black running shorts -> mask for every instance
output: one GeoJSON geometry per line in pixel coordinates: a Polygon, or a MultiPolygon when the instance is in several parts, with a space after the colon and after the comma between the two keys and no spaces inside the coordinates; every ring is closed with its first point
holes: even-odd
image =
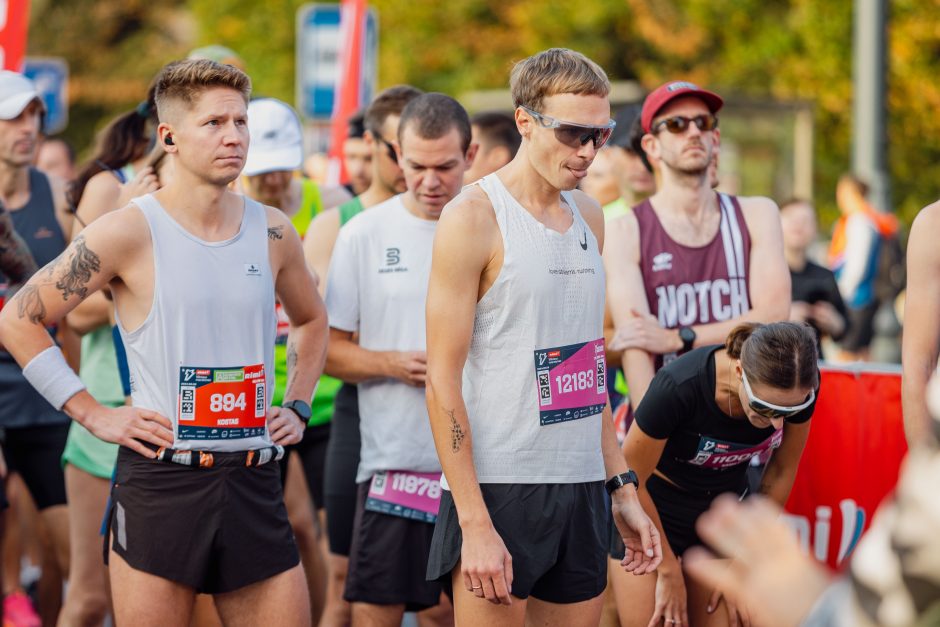
{"type": "Polygon", "coordinates": [[[35,502],[37,509],[41,511],[50,507],[66,504],[64,472],[61,460],[67,440],[70,422],[58,424],[47,424],[24,427],[8,427],[3,430],[2,445],[9,471],[19,473],[35,502]]]}
{"type": "Polygon", "coordinates": [[[440,583],[427,581],[425,576],[434,524],[366,510],[364,506],[370,482],[359,484],[354,527],[344,599],[348,601],[382,605],[404,604],[407,611],[420,611],[438,604],[442,590],[440,583]]]}
{"type": "Polygon", "coordinates": [[[193,467],[147,459],[122,446],[118,454],[109,521],[110,548],[135,569],[192,587],[198,592],[212,594],[229,592],[272,577],[296,566],[300,560],[285,509],[278,464],[270,463],[253,467],[239,466],[193,467]]]}
{"type": "MultiPolygon", "coordinates": [[[[511,592],[514,597],[524,599],[530,596],[550,603],[575,603],[595,598],[605,590],[607,582],[607,557],[609,538],[609,498],[605,492],[602,481],[572,484],[482,484],[481,490],[495,528],[512,556],[513,580],[511,592]]],[[[450,591],[452,572],[460,558],[462,535],[451,493],[445,489],[432,541],[427,575],[428,579],[440,581],[450,591]]]]}
{"type": "Polygon", "coordinates": [[[330,423],[305,427],[301,442],[286,447],[286,455],[279,461],[282,477],[282,488],[286,477],[289,455],[295,453],[299,455],[307,484],[315,509],[320,511],[324,506],[324,472],[326,455],[331,427],[330,423]]]}

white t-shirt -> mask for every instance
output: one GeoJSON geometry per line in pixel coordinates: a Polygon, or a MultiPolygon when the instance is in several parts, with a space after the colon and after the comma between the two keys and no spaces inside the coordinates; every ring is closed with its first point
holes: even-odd
{"type": "MultiPolygon", "coordinates": [[[[400,195],[354,217],[340,230],[331,259],[326,298],[330,326],[343,331],[358,332],[360,347],[376,351],[424,351],[426,347],[425,307],[436,221],[423,220],[409,213],[401,201],[400,195]]],[[[419,472],[439,472],[441,468],[434,446],[426,405],[424,388],[410,386],[396,379],[373,379],[359,384],[361,455],[356,482],[368,481],[376,471],[407,470],[419,472]]]]}

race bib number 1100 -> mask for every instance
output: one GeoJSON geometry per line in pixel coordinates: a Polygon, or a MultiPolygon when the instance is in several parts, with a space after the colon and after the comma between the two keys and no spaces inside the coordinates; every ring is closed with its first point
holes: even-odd
{"type": "Polygon", "coordinates": [[[534,355],[539,403],[539,417],[541,426],[583,418],[601,413],[607,402],[605,351],[603,338],[593,341],[559,347],[536,350],[534,355]]]}
{"type": "Polygon", "coordinates": [[[178,438],[182,440],[202,440],[235,439],[264,436],[265,431],[266,395],[264,364],[234,368],[215,368],[181,367],[179,379],[178,438]]]}

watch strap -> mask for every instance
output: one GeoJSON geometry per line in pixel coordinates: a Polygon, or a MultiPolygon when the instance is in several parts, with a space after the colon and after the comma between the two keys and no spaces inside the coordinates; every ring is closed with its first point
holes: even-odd
{"type": "Polygon", "coordinates": [[[617,475],[608,480],[605,484],[605,488],[609,495],[611,494],[616,490],[626,485],[631,484],[637,489],[639,484],[637,474],[632,470],[627,470],[629,471],[617,475]]]}

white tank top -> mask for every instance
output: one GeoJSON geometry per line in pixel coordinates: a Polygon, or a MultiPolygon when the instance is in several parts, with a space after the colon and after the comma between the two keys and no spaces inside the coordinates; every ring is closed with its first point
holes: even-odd
{"type": "Polygon", "coordinates": [[[272,445],[264,417],[273,388],[273,351],[276,329],[274,285],[269,259],[265,207],[246,197],[243,217],[237,235],[225,241],[207,242],[188,232],[168,214],[151,194],[133,200],[146,218],[152,235],[154,269],[154,297],[148,317],[139,328],[129,333],[118,319],[129,362],[133,406],[155,410],[174,422],[174,448],[213,451],[243,451],[272,445]]]}
{"type": "Polygon", "coordinates": [[[601,447],[601,412],[607,401],[603,346],[605,276],[596,238],[580,214],[570,192],[561,192],[573,215],[573,224],[563,235],[539,222],[512,196],[495,173],[479,181],[492,203],[503,241],[503,265],[496,280],[477,305],[471,344],[463,375],[463,395],[470,421],[476,472],[481,483],[573,483],[605,479],[601,447]]]}

